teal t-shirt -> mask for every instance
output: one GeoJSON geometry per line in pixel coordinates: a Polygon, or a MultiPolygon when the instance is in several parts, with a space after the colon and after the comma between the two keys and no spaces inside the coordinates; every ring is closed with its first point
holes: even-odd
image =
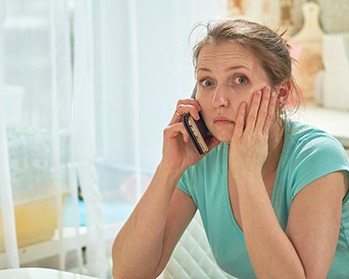
{"type": "MultiPolygon", "coordinates": [[[[187,170],[183,175],[178,185],[181,190],[191,196],[199,210],[210,246],[217,263],[225,272],[241,279],[248,278],[256,278],[255,274],[248,256],[243,233],[236,222],[231,209],[228,190],[228,154],[229,144],[221,143],[198,163],[187,170]]],[[[344,169],[349,177],[349,165],[348,158],[342,145],[334,138],[323,131],[308,125],[296,121],[286,120],[285,125],[285,133],[284,144],[275,179],[271,202],[281,227],[285,231],[292,202],[297,193],[313,181],[329,173],[344,169]]],[[[349,278],[349,194],[343,201],[342,218],[338,243],[334,260],[327,278],[339,279],[349,278]]]]}

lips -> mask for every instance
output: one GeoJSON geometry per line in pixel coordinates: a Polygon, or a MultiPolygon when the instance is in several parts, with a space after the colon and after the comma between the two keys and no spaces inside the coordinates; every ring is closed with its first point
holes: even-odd
{"type": "Polygon", "coordinates": [[[216,124],[234,124],[235,122],[223,116],[217,116],[219,117],[215,117],[213,121],[216,124]]]}

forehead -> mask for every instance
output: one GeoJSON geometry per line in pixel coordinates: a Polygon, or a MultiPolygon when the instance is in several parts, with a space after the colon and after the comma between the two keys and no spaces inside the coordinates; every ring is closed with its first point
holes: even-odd
{"type": "Polygon", "coordinates": [[[197,68],[211,66],[216,66],[223,65],[232,66],[232,64],[242,64],[249,67],[255,67],[260,64],[260,60],[256,57],[251,49],[239,43],[227,41],[217,41],[219,42],[208,43],[202,47],[198,55],[197,62],[197,68]]]}

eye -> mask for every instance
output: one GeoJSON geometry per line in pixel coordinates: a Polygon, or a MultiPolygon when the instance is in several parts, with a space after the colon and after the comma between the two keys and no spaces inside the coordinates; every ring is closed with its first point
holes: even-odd
{"type": "Polygon", "coordinates": [[[248,82],[248,78],[245,76],[238,76],[238,77],[234,79],[234,82],[239,84],[242,85],[247,83],[248,82]]]}
{"type": "Polygon", "coordinates": [[[214,85],[213,81],[208,79],[206,79],[202,81],[201,84],[205,87],[210,87],[214,85]]]}

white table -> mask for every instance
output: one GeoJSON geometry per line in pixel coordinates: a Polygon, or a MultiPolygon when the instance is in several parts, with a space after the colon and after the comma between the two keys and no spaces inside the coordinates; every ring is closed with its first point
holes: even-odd
{"type": "Polygon", "coordinates": [[[40,268],[22,268],[18,269],[12,269],[0,270],[0,279],[98,279],[95,277],[85,276],[83,275],[66,272],[56,270],[52,269],[40,268]]]}

